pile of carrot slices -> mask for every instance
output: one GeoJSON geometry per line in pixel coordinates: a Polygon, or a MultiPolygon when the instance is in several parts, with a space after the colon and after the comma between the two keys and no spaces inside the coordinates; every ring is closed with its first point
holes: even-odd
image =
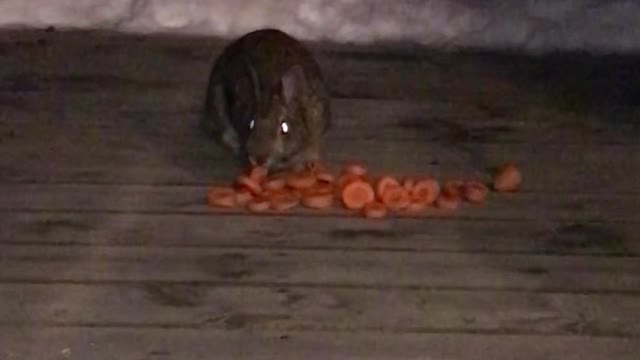
{"type": "MultiPolygon", "coordinates": [[[[432,206],[448,211],[455,211],[463,201],[478,203],[484,202],[490,188],[478,180],[450,180],[441,183],[429,176],[419,178],[407,177],[400,179],[390,175],[371,176],[363,163],[354,163],[344,164],[340,172],[336,175],[318,164],[311,164],[307,169],[277,174],[269,176],[264,168],[254,167],[239,175],[233,184],[226,186],[211,186],[207,194],[207,202],[212,207],[235,208],[244,208],[255,213],[272,211],[283,212],[300,206],[313,209],[328,209],[338,206],[357,212],[368,218],[383,218],[395,213],[419,213],[432,206]]],[[[497,191],[516,191],[522,179],[519,171],[513,163],[502,166],[494,176],[493,188],[497,191]]]]}

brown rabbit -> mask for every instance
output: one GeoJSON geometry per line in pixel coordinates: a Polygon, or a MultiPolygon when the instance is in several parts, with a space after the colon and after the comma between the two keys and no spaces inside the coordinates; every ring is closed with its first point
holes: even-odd
{"type": "Polygon", "coordinates": [[[226,47],[215,63],[210,76],[204,124],[217,140],[254,165],[262,165],[271,171],[300,167],[311,161],[319,161],[321,142],[330,125],[331,119],[329,94],[320,69],[310,52],[298,41],[284,32],[274,29],[261,29],[244,35],[226,47]]]}

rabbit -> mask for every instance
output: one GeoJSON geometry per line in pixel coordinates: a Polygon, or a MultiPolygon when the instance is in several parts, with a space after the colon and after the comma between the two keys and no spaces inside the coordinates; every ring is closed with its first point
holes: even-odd
{"type": "Polygon", "coordinates": [[[216,60],[210,75],[206,103],[206,110],[203,118],[205,129],[219,142],[251,165],[264,167],[270,172],[298,168],[321,161],[320,149],[324,138],[331,125],[331,117],[329,92],[319,66],[310,52],[296,39],[281,30],[266,28],[247,33],[228,45],[216,60]]]}

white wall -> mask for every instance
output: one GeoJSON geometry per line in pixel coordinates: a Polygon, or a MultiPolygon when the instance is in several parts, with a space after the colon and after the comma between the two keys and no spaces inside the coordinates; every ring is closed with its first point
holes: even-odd
{"type": "Polygon", "coordinates": [[[530,50],[562,48],[610,51],[640,51],[640,0],[359,0],[0,0],[0,27],[43,27],[47,26],[113,29],[130,32],[176,32],[228,36],[233,36],[260,27],[278,27],[304,39],[323,39],[363,42],[379,39],[386,40],[414,40],[428,45],[441,46],[469,45],[494,47],[513,46],[530,50]]]}

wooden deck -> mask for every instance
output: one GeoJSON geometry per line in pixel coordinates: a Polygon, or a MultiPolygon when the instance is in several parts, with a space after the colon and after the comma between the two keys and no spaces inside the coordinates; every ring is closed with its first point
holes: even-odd
{"type": "Polygon", "coordinates": [[[525,177],[523,192],[509,196],[492,196],[484,207],[466,206],[453,217],[432,216],[371,221],[336,214],[257,217],[209,212],[202,197],[210,181],[230,179],[235,174],[234,163],[197,129],[197,121],[209,68],[221,45],[215,40],[45,32],[5,33],[0,39],[0,359],[162,360],[221,359],[456,359],[499,360],[560,359],[564,360],[639,359],[640,351],[640,89],[638,60],[567,55],[536,59],[494,54],[449,54],[424,51],[383,51],[322,46],[315,48],[334,94],[335,125],[328,141],[328,159],[334,164],[351,158],[367,161],[374,171],[431,173],[440,178],[465,175],[486,176],[487,169],[506,160],[518,160],[525,177]]]}

